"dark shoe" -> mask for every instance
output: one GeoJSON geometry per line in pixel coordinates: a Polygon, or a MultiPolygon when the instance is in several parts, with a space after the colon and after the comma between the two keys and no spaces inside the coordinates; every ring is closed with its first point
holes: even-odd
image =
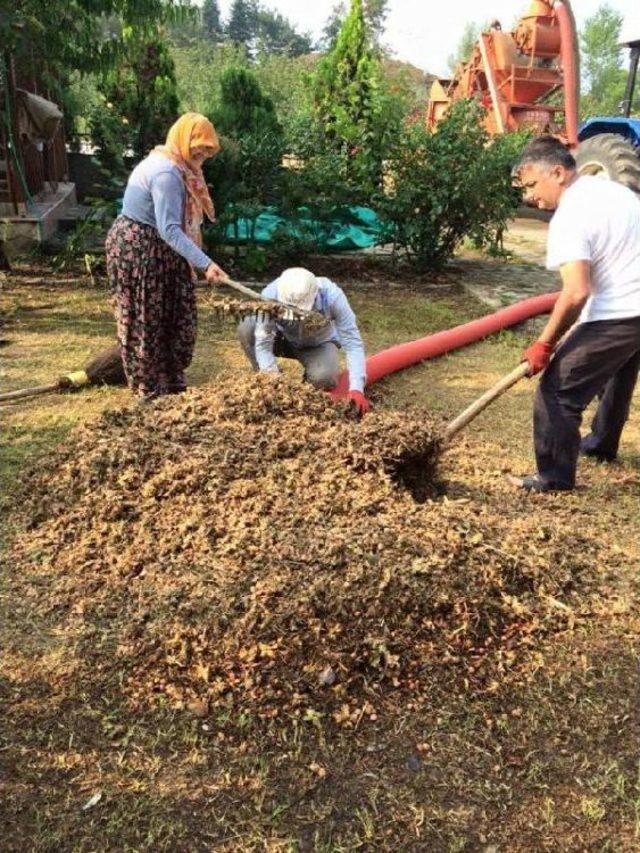
{"type": "Polygon", "coordinates": [[[546,483],[540,479],[538,475],[531,475],[522,478],[510,476],[508,478],[509,482],[513,485],[528,492],[545,493],[559,491],[567,491],[572,490],[567,486],[562,486],[546,483]]]}
{"type": "Polygon", "coordinates": [[[616,461],[617,456],[609,454],[600,453],[596,451],[587,449],[581,448],[581,452],[584,457],[593,459],[600,463],[611,463],[616,461]]]}
{"type": "Polygon", "coordinates": [[[580,451],[583,456],[594,459],[599,462],[608,462],[606,463],[614,462],[618,455],[605,452],[599,451],[596,446],[593,446],[589,440],[592,436],[588,436],[582,439],[580,447],[580,451]]]}

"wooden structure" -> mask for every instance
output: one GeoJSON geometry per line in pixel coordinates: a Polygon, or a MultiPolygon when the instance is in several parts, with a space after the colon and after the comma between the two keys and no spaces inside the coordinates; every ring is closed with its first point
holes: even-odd
{"type": "Polygon", "coordinates": [[[46,196],[57,192],[59,183],[68,181],[68,165],[62,121],[51,139],[34,142],[21,132],[18,121],[18,94],[20,90],[44,97],[50,95],[35,78],[20,74],[11,56],[5,54],[0,66],[0,209],[4,215],[15,216],[27,213],[30,202],[46,202],[46,196]]]}

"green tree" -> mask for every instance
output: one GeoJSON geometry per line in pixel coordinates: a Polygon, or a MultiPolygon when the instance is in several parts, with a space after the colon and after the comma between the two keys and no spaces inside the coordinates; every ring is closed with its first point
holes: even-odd
{"type": "Polygon", "coordinates": [[[243,45],[250,50],[254,38],[256,34],[257,14],[257,5],[251,0],[234,0],[232,5],[229,19],[226,29],[226,35],[230,41],[236,44],[243,45]]]}
{"type": "Polygon", "coordinates": [[[64,79],[73,71],[89,72],[110,68],[125,55],[127,48],[125,34],[134,29],[139,32],[146,30],[153,31],[159,23],[177,21],[189,15],[189,6],[179,0],[45,0],[1,0],[0,13],[0,44],[13,55],[23,70],[43,73],[51,84],[64,79]],[[113,26],[105,26],[110,21],[113,26]]]}
{"type": "MultiPolygon", "coordinates": [[[[388,0],[363,0],[363,7],[364,19],[369,27],[370,35],[374,43],[378,45],[384,30],[385,22],[388,12],[388,0]]],[[[333,7],[323,29],[321,42],[327,50],[331,50],[335,45],[338,36],[347,16],[347,6],[344,0],[340,0],[333,7]]]]}
{"type": "Polygon", "coordinates": [[[584,118],[595,115],[615,115],[620,113],[620,104],[623,98],[626,78],[626,72],[622,66],[623,51],[619,44],[623,15],[604,3],[585,23],[580,35],[582,84],[581,113],[584,118]]]}
{"type": "Polygon", "coordinates": [[[183,14],[176,18],[167,22],[166,27],[169,38],[172,45],[188,45],[196,43],[202,38],[203,30],[202,10],[197,5],[195,0],[182,0],[183,6],[183,14]]]}
{"type": "Polygon", "coordinates": [[[214,188],[214,199],[220,216],[215,232],[221,236],[230,225],[238,240],[238,223],[242,219],[250,223],[249,243],[252,242],[256,219],[263,209],[277,197],[277,188],[280,177],[283,148],[283,135],[271,99],[264,95],[254,73],[246,67],[229,67],[222,75],[218,105],[209,115],[222,137],[222,150],[220,155],[207,163],[205,169],[208,182],[214,188]]]}
{"type": "Polygon", "coordinates": [[[364,0],[364,9],[365,19],[370,29],[371,35],[375,44],[379,45],[384,32],[386,19],[388,12],[388,0],[364,0]]]}
{"type": "Polygon", "coordinates": [[[268,9],[258,8],[257,17],[257,47],[259,55],[268,55],[279,54],[291,56],[298,56],[310,52],[312,45],[311,37],[307,34],[299,34],[291,22],[281,15],[268,9]]]}
{"type": "Polygon", "coordinates": [[[217,0],[204,0],[202,11],[202,22],[203,28],[207,36],[211,37],[215,37],[220,35],[222,31],[222,27],[219,6],[217,0]]]}
{"type": "Polygon", "coordinates": [[[520,195],[512,188],[511,169],[526,139],[520,134],[508,134],[491,141],[481,124],[481,107],[474,101],[458,101],[432,134],[420,123],[405,126],[395,140],[388,157],[389,192],[379,198],[379,212],[392,231],[396,246],[403,249],[418,270],[438,269],[448,260],[464,237],[471,237],[477,244],[496,247],[507,222],[517,208],[520,195]]]}
{"type": "Polygon", "coordinates": [[[179,110],[174,64],[160,33],[156,33],[130,34],[126,37],[128,48],[126,60],[103,74],[98,80],[98,89],[103,101],[94,110],[90,120],[92,135],[106,164],[116,164],[128,148],[137,160],[145,156],[154,145],[163,141],[170,126],[177,118],[179,110]]]}
{"type": "Polygon", "coordinates": [[[228,67],[249,64],[245,47],[228,42],[216,43],[210,40],[201,39],[194,43],[187,45],[172,45],[170,49],[175,65],[181,111],[192,111],[209,114],[219,103],[221,77],[228,67]]]}
{"type": "Polygon", "coordinates": [[[345,2],[342,0],[334,5],[322,31],[321,43],[327,50],[331,50],[335,45],[338,35],[346,17],[347,9],[345,2]]]}
{"type": "Polygon", "coordinates": [[[362,0],[352,0],[350,11],[340,31],[334,48],[320,63],[312,81],[312,112],[330,147],[344,155],[347,181],[366,192],[380,184],[382,172],[382,160],[387,135],[380,89],[381,75],[380,64],[374,55],[369,31],[365,21],[362,0]]]}
{"type": "Polygon", "coordinates": [[[467,22],[464,28],[461,36],[454,53],[448,57],[447,62],[449,68],[452,74],[455,72],[459,64],[466,62],[470,59],[475,45],[484,26],[475,22],[467,22]]]}
{"type": "Polygon", "coordinates": [[[215,126],[222,134],[238,138],[247,134],[263,134],[276,133],[281,135],[281,131],[272,100],[264,94],[253,71],[243,67],[229,67],[222,75],[220,87],[221,91],[219,104],[212,115],[215,126]]]}

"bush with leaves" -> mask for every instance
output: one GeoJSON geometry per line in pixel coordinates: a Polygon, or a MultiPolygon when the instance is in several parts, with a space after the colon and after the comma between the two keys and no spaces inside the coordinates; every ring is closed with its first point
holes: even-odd
{"type": "Polygon", "coordinates": [[[301,112],[290,123],[287,134],[287,150],[291,156],[291,167],[284,170],[280,187],[279,213],[286,219],[288,238],[283,234],[277,235],[276,250],[291,254],[312,253],[326,244],[342,221],[348,217],[349,208],[357,202],[347,172],[345,159],[340,152],[325,145],[323,132],[310,115],[301,112]]]}
{"type": "Polygon", "coordinates": [[[418,124],[406,128],[398,138],[390,154],[388,164],[389,192],[378,197],[377,207],[382,219],[391,227],[396,247],[403,249],[418,270],[438,269],[450,258],[461,241],[467,237],[484,246],[496,246],[508,219],[517,209],[519,195],[511,186],[510,170],[524,141],[523,137],[504,137],[491,141],[481,124],[482,109],[476,102],[462,101],[455,104],[433,134],[418,124]]]}

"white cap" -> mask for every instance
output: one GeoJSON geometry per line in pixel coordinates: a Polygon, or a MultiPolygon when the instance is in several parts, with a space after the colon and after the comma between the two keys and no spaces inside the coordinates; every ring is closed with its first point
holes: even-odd
{"type": "Polygon", "coordinates": [[[305,268],[287,268],[280,276],[277,282],[277,295],[278,301],[297,308],[308,311],[312,310],[319,287],[318,281],[315,275],[305,268]]]}

